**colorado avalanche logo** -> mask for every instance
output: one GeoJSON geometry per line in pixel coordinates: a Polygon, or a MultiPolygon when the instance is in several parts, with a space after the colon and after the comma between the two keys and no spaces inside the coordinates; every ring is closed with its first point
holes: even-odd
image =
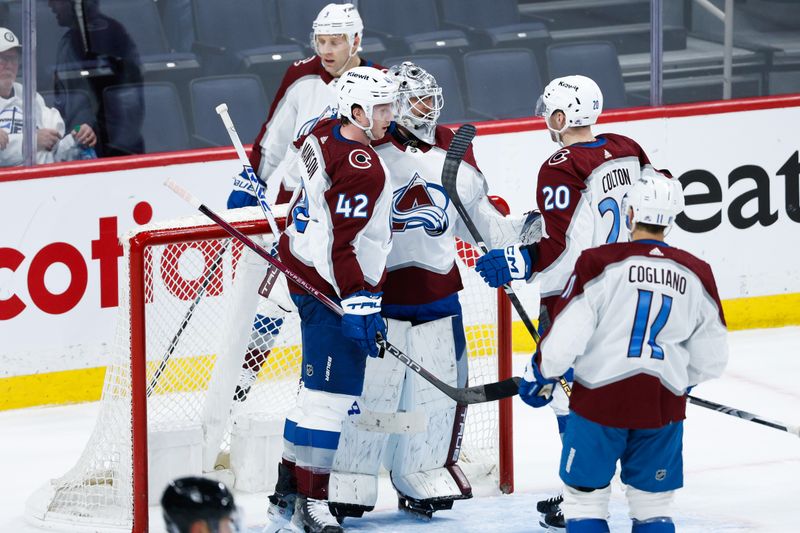
{"type": "Polygon", "coordinates": [[[401,232],[421,226],[429,236],[440,236],[449,228],[449,220],[446,210],[449,204],[449,199],[442,186],[428,183],[416,173],[410,182],[404,187],[394,192],[392,210],[392,232],[401,232]]]}
{"type": "Polygon", "coordinates": [[[338,108],[328,105],[318,116],[307,121],[298,130],[295,139],[298,139],[305,135],[309,134],[320,121],[324,119],[337,117],[338,108]]]}

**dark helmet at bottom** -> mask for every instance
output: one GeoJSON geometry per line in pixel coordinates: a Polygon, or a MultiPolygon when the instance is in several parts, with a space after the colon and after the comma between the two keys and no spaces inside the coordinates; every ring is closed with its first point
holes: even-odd
{"type": "Polygon", "coordinates": [[[209,479],[198,477],[184,477],[172,481],[162,495],[161,504],[168,533],[188,533],[192,524],[200,519],[206,521],[211,531],[216,533],[220,531],[220,522],[228,517],[231,522],[231,531],[234,533],[239,530],[237,512],[232,493],[228,489],[223,483],[209,479]]]}

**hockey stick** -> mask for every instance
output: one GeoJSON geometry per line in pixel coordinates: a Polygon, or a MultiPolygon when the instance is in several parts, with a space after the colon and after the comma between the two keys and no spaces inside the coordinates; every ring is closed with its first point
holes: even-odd
{"type": "Polygon", "coordinates": [[[782,423],[770,420],[751,413],[689,395],[688,398],[690,403],[725,414],[763,425],[776,429],[787,432],[796,436],[800,437],[800,426],[794,426],[786,425],[782,423]]]}
{"type": "MultiPolygon", "coordinates": [[[[514,377],[498,382],[463,388],[453,387],[443,382],[422,366],[383,338],[379,336],[375,339],[378,345],[456,402],[463,404],[472,404],[493,401],[516,395],[520,378],[514,377]]],[[[165,185],[221,227],[232,236],[241,242],[279,270],[289,279],[339,316],[344,314],[342,308],[271,254],[225,220],[172,180],[166,180],[165,185]]]]}
{"type": "MultiPolygon", "coordinates": [[[[456,133],[447,151],[441,177],[443,185],[465,225],[483,254],[489,251],[480,233],[466,209],[458,193],[457,186],[457,180],[458,168],[476,133],[476,128],[470,124],[463,124],[456,133]]],[[[540,337],[528,314],[523,307],[513,289],[508,283],[502,287],[531,336],[538,345],[540,337]]],[[[571,388],[563,376],[558,379],[561,386],[568,397],[571,393],[571,388]]]]}
{"type": "MultiPolygon", "coordinates": [[[[214,108],[220,117],[228,133],[229,137],[251,185],[255,193],[260,206],[266,218],[277,243],[277,240],[281,233],[271,209],[266,199],[266,192],[254,171],[246,154],[234,124],[228,112],[227,103],[223,103],[214,108]]],[[[270,264],[258,293],[267,298],[274,284],[277,279],[277,274],[270,264]]]]}
{"type": "Polygon", "coordinates": [[[279,236],[280,232],[276,220],[266,199],[266,193],[264,188],[259,181],[250,163],[240,139],[230,116],[229,116],[227,104],[223,103],[216,107],[216,111],[222,119],[239,159],[250,182],[256,194],[260,206],[267,220],[274,235],[279,236]]]}
{"type": "Polygon", "coordinates": [[[158,367],[152,377],[146,389],[146,396],[150,397],[153,392],[173,353],[183,333],[187,327],[196,309],[203,297],[206,289],[221,264],[230,241],[227,241],[220,250],[218,255],[205,275],[197,294],[186,313],[178,329],[172,338],[158,367]]]}

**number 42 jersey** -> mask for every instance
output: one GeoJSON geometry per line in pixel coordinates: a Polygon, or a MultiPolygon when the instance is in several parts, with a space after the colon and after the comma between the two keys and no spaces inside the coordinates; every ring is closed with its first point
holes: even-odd
{"type": "Polygon", "coordinates": [[[636,429],[657,428],[685,418],[686,388],[721,375],[728,358],[727,329],[714,278],[709,265],[686,252],[653,240],[640,240],[635,242],[610,244],[584,251],[576,263],[575,270],[556,304],[553,324],[541,342],[540,369],[545,377],[561,376],[574,364],[575,382],[569,408],[587,419],[607,426],[636,429]]]}

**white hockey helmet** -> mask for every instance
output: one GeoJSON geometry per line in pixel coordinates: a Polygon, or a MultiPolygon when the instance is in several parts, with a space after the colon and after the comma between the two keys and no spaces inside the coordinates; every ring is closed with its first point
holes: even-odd
{"type": "Polygon", "coordinates": [[[626,194],[622,202],[622,208],[629,231],[633,229],[635,223],[639,222],[664,227],[665,231],[669,230],[677,215],[684,210],[684,196],[682,186],[677,179],[671,179],[649,167],[645,167],[640,177],[626,194]],[[633,214],[629,218],[628,211],[632,210],[633,214]]]}
{"type": "MultiPolygon", "coordinates": [[[[374,140],[371,131],[373,124],[373,107],[380,104],[395,104],[397,99],[397,84],[394,79],[382,71],[372,67],[358,66],[347,71],[337,80],[338,112],[341,116],[347,117],[351,122],[363,130],[370,139],[374,140]],[[370,124],[366,127],[357,123],[352,114],[353,105],[358,105],[364,110],[370,124]]],[[[393,116],[395,113],[395,106],[393,106],[393,116]]]]}
{"type": "Polygon", "coordinates": [[[416,137],[426,143],[435,144],[435,130],[444,102],[441,88],[434,77],[424,69],[411,62],[407,61],[399,65],[392,66],[388,71],[389,76],[394,78],[398,85],[398,99],[397,122],[406,128],[416,137]]]}
{"type": "MultiPolygon", "coordinates": [[[[355,37],[363,34],[363,22],[357,10],[354,5],[349,3],[345,4],[329,3],[321,10],[312,24],[311,43],[314,50],[319,55],[316,37],[318,35],[345,35],[351,48],[355,41],[355,37]]],[[[351,49],[350,56],[354,55],[357,52],[351,49]]]]}
{"type": "Polygon", "coordinates": [[[603,97],[602,92],[594,80],[585,76],[577,75],[571,75],[552,80],[545,88],[536,105],[535,115],[543,117],[549,130],[556,134],[560,143],[560,136],[566,128],[594,125],[603,109],[603,97]],[[565,125],[561,130],[554,130],[547,121],[553,113],[559,110],[563,112],[566,120],[565,125]]]}

